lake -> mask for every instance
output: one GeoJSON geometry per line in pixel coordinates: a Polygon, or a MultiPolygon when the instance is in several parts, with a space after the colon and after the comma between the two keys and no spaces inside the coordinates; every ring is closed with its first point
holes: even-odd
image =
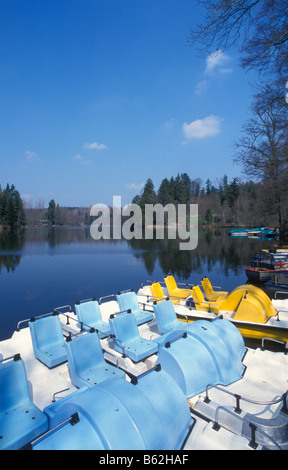
{"type": "Polygon", "coordinates": [[[0,290],[1,294],[0,313],[1,325],[0,340],[10,337],[16,327],[18,321],[51,312],[54,308],[68,304],[74,308],[75,301],[94,297],[98,298],[132,288],[137,291],[142,283],[148,280],[157,280],[162,281],[165,275],[172,273],[178,282],[187,282],[200,284],[201,278],[206,274],[214,285],[220,286],[225,290],[231,291],[235,287],[247,282],[244,268],[258,251],[264,247],[268,246],[273,242],[254,239],[233,239],[228,236],[228,231],[220,229],[213,232],[200,231],[197,249],[190,251],[179,251],[179,240],[105,240],[96,241],[91,238],[89,227],[73,228],[28,229],[18,234],[0,232],[0,290]]]}

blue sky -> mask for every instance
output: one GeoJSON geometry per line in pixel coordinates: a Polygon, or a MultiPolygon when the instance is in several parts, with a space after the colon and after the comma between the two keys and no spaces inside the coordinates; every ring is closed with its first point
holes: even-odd
{"type": "Polygon", "coordinates": [[[0,184],[14,183],[23,198],[35,204],[42,199],[46,208],[51,198],[62,206],[88,206],[99,203],[112,204],[113,195],[121,195],[123,205],[131,201],[149,177],[154,181],[156,191],[162,179],[186,172],[191,179],[200,178],[205,182],[208,178],[215,184],[226,173],[229,179],[241,175],[241,168],[232,164],[233,144],[240,136],[241,128],[248,116],[251,94],[249,83],[251,77],[240,68],[236,51],[220,51],[200,56],[196,48],[187,45],[190,27],[201,21],[201,9],[195,0],[0,0],[0,184]]]}

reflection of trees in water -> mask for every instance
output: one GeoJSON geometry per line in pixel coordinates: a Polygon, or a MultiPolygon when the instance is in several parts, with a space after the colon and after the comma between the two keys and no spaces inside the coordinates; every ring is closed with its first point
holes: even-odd
{"type": "Polygon", "coordinates": [[[62,244],[77,243],[94,243],[94,241],[90,235],[90,228],[88,227],[67,228],[61,227],[59,228],[55,227],[50,228],[42,228],[36,229],[26,230],[25,234],[25,238],[26,242],[31,243],[43,244],[47,243],[52,248],[58,246],[62,244]]]}
{"type": "Polygon", "coordinates": [[[20,264],[21,256],[19,253],[8,253],[14,250],[14,252],[22,249],[24,245],[25,241],[25,234],[24,230],[18,231],[8,231],[4,230],[4,231],[0,233],[0,248],[4,253],[0,254],[0,275],[3,268],[6,268],[7,272],[14,272],[17,266],[20,264]]]}
{"type": "Polygon", "coordinates": [[[21,257],[20,255],[0,255],[0,275],[4,266],[5,269],[6,267],[7,272],[14,272],[16,268],[20,263],[21,257]]]}
{"type": "MultiPolygon", "coordinates": [[[[249,265],[251,258],[265,246],[268,246],[271,242],[261,242],[257,240],[241,239],[231,239],[225,230],[218,230],[212,231],[199,231],[198,247],[193,251],[179,250],[179,240],[172,240],[167,237],[163,240],[137,240],[133,239],[129,241],[121,240],[100,240],[100,251],[105,246],[127,243],[135,257],[143,262],[148,274],[153,275],[157,262],[165,275],[171,273],[181,279],[189,279],[192,273],[203,273],[204,268],[207,275],[214,270],[217,265],[226,277],[231,273],[238,275],[242,270],[244,266],[249,265]]],[[[0,235],[0,273],[4,266],[8,272],[13,272],[20,263],[22,251],[25,243],[34,246],[42,246],[47,244],[51,249],[58,246],[76,243],[92,246],[99,243],[91,238],[89,227],[80,227],[78,228],[60,228],[34,229],[17,232],[3,231],[0,235]]]]}
{"type": "Polygon", "coordinates": [[[204,231],[199,233],[198,245],[196,249],[191,251],[179,251],[179,240],[134,240],[129,241],[129,245],[135,250],[134,256],[142,260],[149,274],[153,274],[157,260],[165,276],[170,273],[176,276],[180,279],[189,279],[192,273],[201,273],[204,265],[207,276],[218,265],[225,276],[227,276],[231,273],[238,275],[242,272],[244,266],[249,265],[251,258],[263,248],[270,245],[271,241],[263,242],[258,240],[248,239],[236,239],[230,238],[224,230],[217,230],[215,231],[204,231]]]}

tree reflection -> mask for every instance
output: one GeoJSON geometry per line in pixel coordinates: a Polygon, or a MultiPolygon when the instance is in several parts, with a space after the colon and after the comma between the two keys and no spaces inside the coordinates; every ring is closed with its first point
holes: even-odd
{"type": "Polygon", "coordinates": [[[206,230],[199,231],[198,245],[196,249],[191,251],[179,251],[179,240],[169,240],[166,238],[163,240],[132,240],[128,242],[134,252],[134,256],[142,260],[149,274],[153,274],[157,260],[165,276],[170,273],[180,279],[186,280],[192,277],[192,273],[201,273],[204,265],[207,271],[207,275],[213,271],[218,264],[225,277],[232,273],[236,275],[242,272],[243,267],[250,264],[250,259],[259,251],[263,248],[270,245],[272,241],[261,241],[253,239],[233,239],[228,236],[226,231],[217,229],[216,231],[206,230]]]}
{"type": "Polygon", "coordinates": [[[0,275],[4,267],[7,272],[14,272],[18,265],[20,264],[21,256],[19,253],[22,249],[25,243],[25,230],[17,231],[4,230],[4,231],[0,233],[0,275]]]}

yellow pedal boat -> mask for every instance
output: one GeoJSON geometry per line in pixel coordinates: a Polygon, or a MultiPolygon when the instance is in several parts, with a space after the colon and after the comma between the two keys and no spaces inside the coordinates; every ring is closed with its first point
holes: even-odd
{"type": "Polygon", "coordinates": [[[146,296],[148,304],[154,301],[161,301],[168,297],[172,300],[177,316],[180,320],[191,322],[201,319],[212,319],[220,315],[229,320],[238,328],[243,337],[253,339],[262,340],[265,338],[287,343],[288,341],[288,300],[271,300],[263,290],[253,285],[242,285],[237,287],[230,293],[212,288],[211,284],[208,278],[204,278],[201,282],[203,290],[197,285],[186,284],[185,287],[180,287],[180,283],[177,284],[173,276],[170,275],[164,278],[165,285],[159,282],[153,282],[141,288],[138,293],[139,296],[146,296]]]}

